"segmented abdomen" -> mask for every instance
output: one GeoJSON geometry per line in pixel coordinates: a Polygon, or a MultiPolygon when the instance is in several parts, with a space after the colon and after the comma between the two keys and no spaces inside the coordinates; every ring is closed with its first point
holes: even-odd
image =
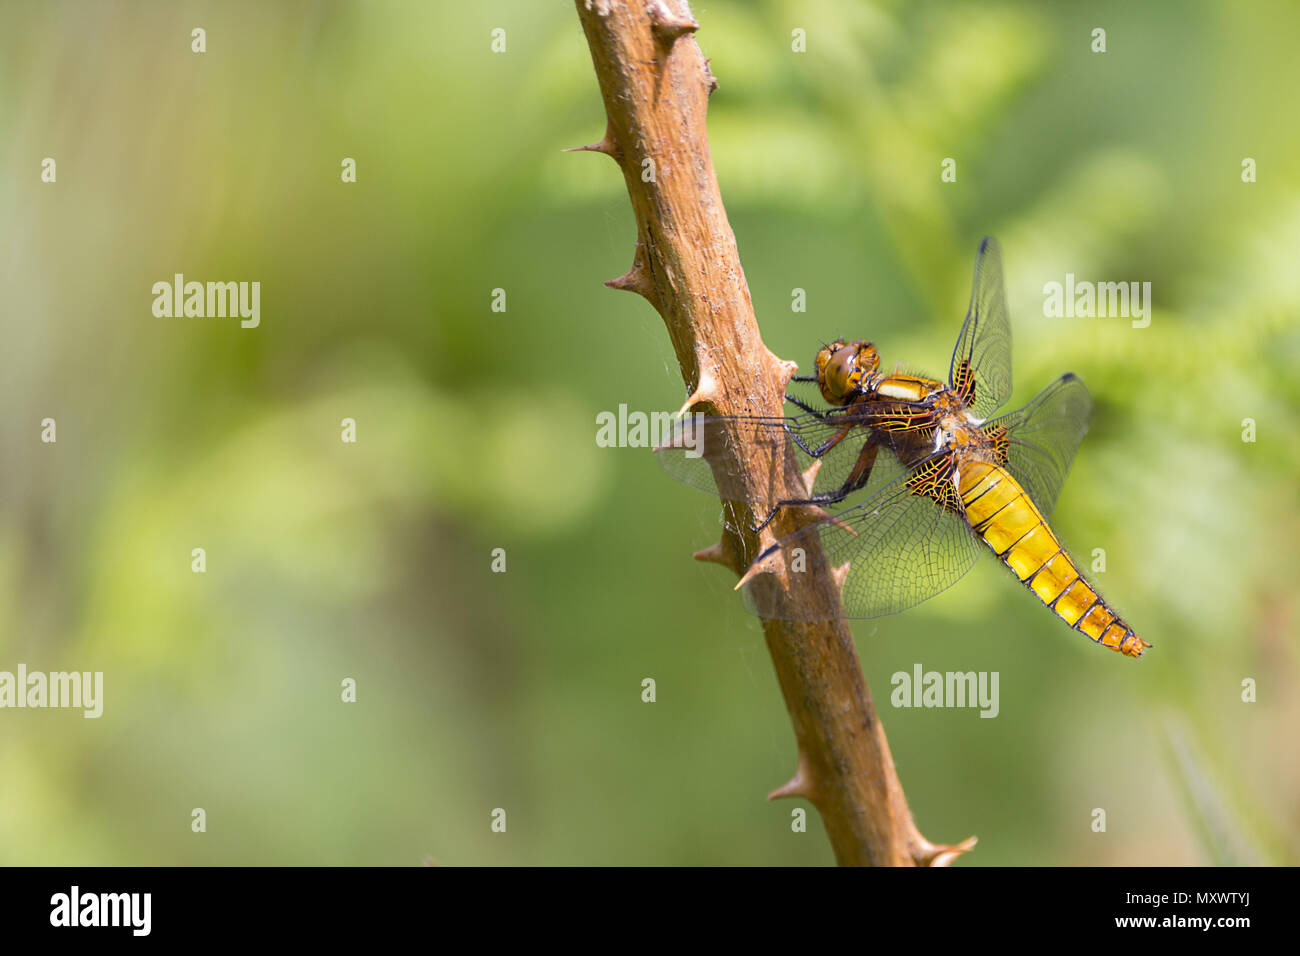
{"type": "Polygon", "coordinates": [[[1096,589],[1087,582],[1027,493],[1011,474],[997,464],[975,462],[961,466],[955,483],[970,525],[1012,572],[1066,623],[1098,643],[1129,656],[1140,657],[1147,646],[1102,599],[1096,589]]]}

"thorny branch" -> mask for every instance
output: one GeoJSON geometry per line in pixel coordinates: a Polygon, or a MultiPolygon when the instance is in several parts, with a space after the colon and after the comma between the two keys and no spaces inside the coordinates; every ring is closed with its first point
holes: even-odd
{"type": "MultiPolygon", "coordinates": [[[[716,180],[706,133],[707,101],[718,85],[691,34],[699,28],[685,0],[575,0],[607,111],[607,129],[601,141],[578,149],[608,154],[622,170],[639,231],[631,269],[606,285],[642,294],[663,317],[690,394],[685,407],[727,415],[781,415],[785,388],[796,367],[773,356],[760,337],[747,284],[716,180]]],[[[761,586],[784,589],[779,598],[795,607],[823,609],[827,620],[810,622],[763,620],[764,634],[795,731],[798,753],[794,777],[769,796],[807,798],[819,811],[840,865],[945,865],[973,844],[973,839],[954,847],[929,843],[915,827],[846,622],[837,619],[839,600],[836,576],[820,555],[810,555],[807,574],[761,576],[761,586]]],[[[735,441],[747,481],[745,501],[724,501],[727,526],[719,543],[694,555],[699,560],[720,563],[739,575],[762,549],[808,518],[784,510],[759,536],[747,530],[768,512],[772,489],[770,452],[747,445],[739,434],[735,441]]],[[[782,466],[786,486],[802,491],[804,483],[792,456],[782,466]]]]}

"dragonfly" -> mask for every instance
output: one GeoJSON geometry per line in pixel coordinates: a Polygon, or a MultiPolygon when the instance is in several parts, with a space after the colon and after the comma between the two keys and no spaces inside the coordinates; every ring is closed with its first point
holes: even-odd
{"type": "Polygon", "coordinates": [[[1059,620],[1099,645],[1138,658],[1149,647],[1101,595],[1048,522],[1090,418],[1093,400],[1080,378],[1065,373],[1019,410],[997,415],[1012,391],[1011,333],[999,243],[987,236],[979,245],[969,308],[957,339],[946,382],[900,370],[882,371],[879,353],[870,341],[837,339],[817,352],[814,375],[792,377],[792,382],[816,383],[825,407],[786,391],[798,414],[775,417],[689,415],[676,421],[672,437],[655,450],[664,469],[682,483],[738,501],[755,487],[754,475],[741,472],[758,460],[771,464],[773,485],[790,453],[807,472],[804,496],[780,498],[757,532],[785,507],[818,506],[817,519],[766,547],[741,579],[748,607],[764,618],[797,619],[808,612],[790,607],[777,589],[755,586],[758,575],[804,571],[810,550],[819,549],[840,578],[843,618],[872,618],[904,611],[951,587],[966,574],[986,548],[1059,620]],[[735,453],[742,443],[749,453],[743,459],[735,453]],[[851,496],[862,501],[842,507],[851,496]]]}

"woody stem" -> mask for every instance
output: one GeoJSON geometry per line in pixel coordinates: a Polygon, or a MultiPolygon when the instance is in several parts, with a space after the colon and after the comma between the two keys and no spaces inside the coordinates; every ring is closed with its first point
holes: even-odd
{"type": "MultiPolygon", "coordinates": [[[[605,104],[608,128],[602,140],[585,149],[610,155],[622,169],[638,228],[632,269],[607,285],[643,295],[662,316],[695,408],[725,415],[780,416],[793,365],[775,358],[761,339],[742,266],[716,181],[706,130],[707,103],[717,84],[692,35],[698,27],[684,0],[575,0],[605,104]]],[[[793,726],[798,752],[795,778],[770,796],[805,798],[820,812],[837,861],[843,865],[928,865],[948,863],[962,848],[931,845],[916,829],[848,627],[838,618],[839,596],[833,573],[821,555],[813,554],[806,574],[767,577],[759,586],[781,589],[780,601],[811,621],[763,620],[765,638],[793,726]]],[[[784,508],[760,534],[750,531],[755,517],[769,514],[772,491],[770,454],[738,437],[734,444],[740,460],[733,473],[750,475],[745,501],[724,501],[728,519],[722,541],[696,556],[726,565],[739,575],[768,544],[796,529],[799,516],[784,508]]],[[[785,498],[807,498],[793,454],[783,463],[785,498]]]]}

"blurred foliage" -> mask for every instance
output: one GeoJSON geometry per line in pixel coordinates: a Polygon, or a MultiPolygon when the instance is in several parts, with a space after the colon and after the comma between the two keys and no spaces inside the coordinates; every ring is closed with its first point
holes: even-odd
{"type": "MultiPolygon", "coordinates": [[[[688,559],[717,535],[717,504],[667,480],[644,450],[595,447],[596,413],[675,408],[686,394],[660,322],[643,301],[601,287],[629,263],[635,232],[619,173],[604,157],[559,151],[597,138],[605,122],[582,33],[567,2],[48,2],[0,7],[0,218],[5,227],[0,495],[0,668],[104,670],[106,712],[0,711],[0,863],[829,863],[821,830],[790,832],[790,805],[761,799],[793,766],[793,740],[760,634],[719,570],[688,559]],[[262,326],[152,316],[150,286],[174,275],[262,281],[262,326]],[[57,445],[37,441],[45,416],[58,419],[57,445]],[[357,158],[358,183],[339,183],[342,157],[357,158]],[[339,442],[341,418],[357,419],[359,443],[339,442]],[[190,833],[190,808],[207,809],[208,833],[190,833]],[[343,677],[358,680],[357,704],[338,702],[343,677]],[[57,158],[58,184],[38,180],[44,156],[57,158]],[[190,573],[191,548],[207,549],[208,573],[190,573]],[[207,54],[189,52],[193,27],[207,29],[207,54]],[[508,810],[508,833],[489,832],[494,807],[508,810]],[[508,572],[490,573],[492,548],[507,549],[508,572]],[[645,676],[658,681],[657,703],[639,700],[645,676]],[[507,53],[490,52],[494,27],[506,29],[507,53]],[[490,311],[494,288],[507,289],[507,312],[490,311]]],[[[939,373],[958,330],[978,237],[997,234],[1006,252],[1018,405],[1066,369],[1088,381],[1098,410],[1054,519],[1076,554],[1108,553],[1099,584],[1155,648],[1138,664],[1098,649],[1061,627],[989,560],[947,593],[909,614],[854,626],[918,825],[935,841],[979,835],[981,864],[1298,862],[1300,825],[1297,479],[1300,475],[1300,132],[1284,102],[1300,79],[1292,46],[1300,10],[1277,1],[1247,14],[1226,3],[1095,4],[697,1],[698,40],[721,83],[709,106],[713,155],[766,340],[778,355],[805,361],[831,335],[870,336],[888,361],[939,373]],[[1001,714],[889,708],[890,674],[924,668],[1000,672],[1001,714]],[[1042,286],[1070,272],[1082,279],[1151,281],[1154,321],[1043,318],[1042,286]],[[942,158],[957,159],[957,183],[939,182],[942,158]],[[1259,182],[1240,181],[1244,156],[1258,160],[1259,182]],[[1108,53],[1090,52],[1095,26],[1107,29],[1108,53]],[[1258,703],[1241,703],[1243,678],[1258,681],[1258,703]],[[793,288],[807,289],[809,311],[790,311],[793,288]]]]}

